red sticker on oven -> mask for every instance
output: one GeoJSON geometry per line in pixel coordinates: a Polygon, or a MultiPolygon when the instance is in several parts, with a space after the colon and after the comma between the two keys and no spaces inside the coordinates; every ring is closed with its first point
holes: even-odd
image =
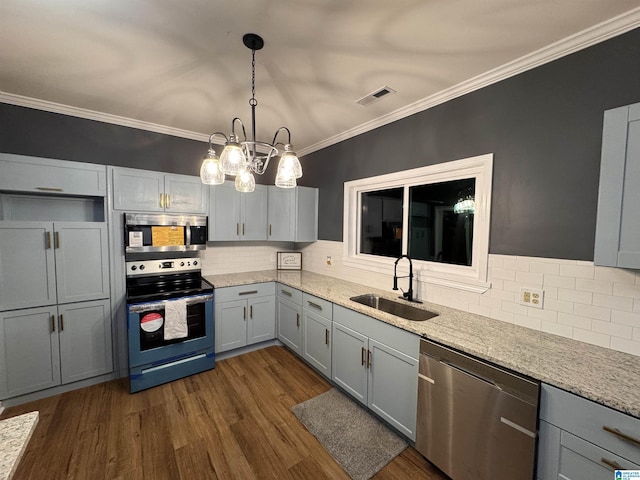
{"type": "Polygon", "coordinates": [[[140,326],[142,330],[149,333],[154,332],[161,328],[164,320],[162,315],[156,312],[152,312],[144,315],[140,320],[140,326]]]}

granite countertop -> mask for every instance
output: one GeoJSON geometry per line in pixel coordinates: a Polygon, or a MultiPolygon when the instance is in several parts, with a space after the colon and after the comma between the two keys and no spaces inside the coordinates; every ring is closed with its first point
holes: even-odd
{"type": "Polygon", "coordinates": [[[234,274],[212,275],[203,277],[217,288],[257,283],[276,281],[367,315],[480,358],[573,393],[609,407],[640,418],[640,357],[511,324],[486,317],[431,303],[411,304],[434,312],[439,316],[423,322],[409,321],[351,301],[350,297],[366,293],[372,293],[392,299],[398,298],[389,292],[327,276],[304,271],[285,271],[269,270],[234,274]]]}
{"type": "Polygon", "coordinates": [[[39,413],[35,411],[0,421],[0,452],[3,452],[0,456],[0,480],[7,480],[11,479],[24,452],[38,421],[39,413]]]}

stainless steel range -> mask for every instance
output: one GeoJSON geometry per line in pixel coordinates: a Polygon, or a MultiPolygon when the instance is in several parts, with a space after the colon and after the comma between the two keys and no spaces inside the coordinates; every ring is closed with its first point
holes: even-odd
{"type": "Polygon", "coordinates": [[[127,319],[130,389],[132,393],[215,367],[213,310],[214,306],[214,288],[202,278],[200,260],[196,257],[126,261],[127,319]]]}

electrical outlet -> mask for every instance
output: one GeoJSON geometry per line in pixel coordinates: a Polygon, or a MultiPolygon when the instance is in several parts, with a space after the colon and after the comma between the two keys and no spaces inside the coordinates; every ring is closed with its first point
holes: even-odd
{"type": "Polygon", "coordinates": [[[327,256],[326,259],[326,265],[328,266],[332,266],[332,258],[331,256],[327,256]]]}
{"type": "Polygon", "coordinates": [[[543,289],[539,288],[527,287],[522,287],[520,291],[520,304],[536,308],[543,309],[543,299],[544,293],[543,289]]]}

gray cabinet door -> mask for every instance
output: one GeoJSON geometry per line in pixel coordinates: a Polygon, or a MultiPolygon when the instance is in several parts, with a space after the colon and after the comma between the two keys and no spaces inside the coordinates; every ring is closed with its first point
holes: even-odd
{"type": "Polygon", "coordinates": [[[604,118],[603,137],[594,258],[594,264],[626,268],[640,268],[640,201],[640,122],[640,103],[605,111],[604,118]]]}
{"type": "Polygon", "coordinates": [[[58,304],[109,298],[108,245],[107,224],[92,222],[55,222],[54,227],[54,245],[58,304]]]}
{"type": "Polygon", "coordinates": [[[109,373],[113,370],[110,304],[109,300],[102,300],[58,306],[58,324],[60,351],[61,379],[63,384],[81,380],[103,374],[109,373]]]}
{"type": "Polygon", "coordinates": [[[331,321],[324,317],[316,313],[305,308],[303,312],[303,358],[329,379],[331,376],[331,367],[332,363],[331,350],[331,321]]]}
{"type": "Polygon", "coordinates": [[[165,209],[166,213],[195,213],[206,214],[208,209],[209,195],[209,186],[202,183],[199,177],[185,175],[169,174],[164,175],[165,209]]]}
{"type": "Polygon", "coordinates": [[[164,192],[164,173],[119,167],[112,168],[113,194],[113,208],[116,210],[135,210],[149,212],[163,212],[165,203],[164,192]]]}
{"type": "Polygon", "coordinates": [[[369,349],[371,353],[371,364],[369,370],[368,397],[368,406],[375,412],[410,439],[415,440],[415,435],[417,408],[418,366],[417,360],[375,340],[369,338],[369,349]]]}
{"type": "Polygon", "coordinates": [[[261,297],[248,300],[248,305],[249,311],[247,325],[247,343],[248,345],[268,340],[275,338],[275,295],[268,297],[261,297]]]}
{"type": "Polygon", "coordinates": [[[0,310],[6,310],[56,304],[56,289],[53,241],[53,224],[49,222],[0,222],[0,310]]]}
{"type": "Polygon", "coordinates": [[[269,223],[268,232],[268,240],[275,241],[294,241],[295,235],[294,205],[295,189],[284,189],[273,186],[269,186],[268,199],[268,219],[269,223]]]}
{"type": "Polygon", "coordinates": [[[256,185],[255,191],[250,193],[240,193],[242,202],[241,224],[242,222],[241,235],[241,240],[267,240],[268,204],[268,187],[264,185],[256,185]]]}
{"type": "Polygon", "coordinates": [[[302,349],[301,344],[302,339],[301,316],[301,306],[295,304],[279,296],[278,301],[278,339],[284,344],[297,354],[301,354],[302,349]]]}
{"type": "Polygon", "coordinates": [[[357,332],[339,324],[334,321],[333,325],[332,334],[333,341],[332,376],[333,381],[361,403],[367,406],[367,396],[368,390],[367,386],[368,376],[367,368],[368,356],[368,338],[357,332]]]}
{"type": "Polygon", "coordinates": [[[235,241],[240,239],[240,224],[241,202],[240,192],[237,192],[233,182],[227,181],[223,184],[210,186],[209,233],[209,241],[235,241]]]}
{"type": "Polygon", "coordinates": [[[313,242],[317,241],[318,233],[318,189],[307,187],[297,187],[296,196],[296,214],[295,223],[296,227],[295,232],[294,241],[299,242],[313,242]]]}
{"type": "Polygon", "coordinates": [[[0,312],[0,399],[5,399],[52,387],[60,384],[60,363],[56,314],[56,306],[50,306],[6,312],[0,312]]]}
{"type": "Polygon", "coordinates": [[[215,305],[215,352],[222,352],[235,349],[246,345],[247,331],[247,300],[234,300],[236,301],[217,302],[215,305]]]}

